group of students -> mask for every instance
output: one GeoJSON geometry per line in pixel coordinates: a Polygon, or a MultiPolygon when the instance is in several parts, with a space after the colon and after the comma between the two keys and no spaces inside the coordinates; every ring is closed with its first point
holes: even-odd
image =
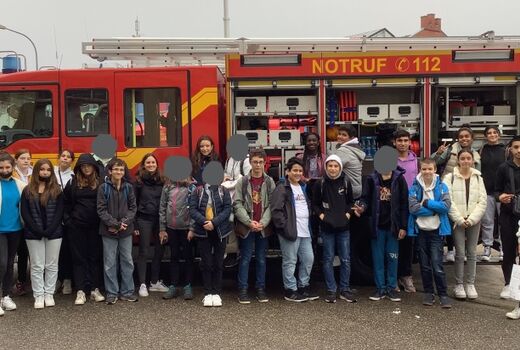
{"type": "MultiPolygon", "coordinates": [[[[181,181],[172,181],[161,175],[157,158],[151,153],[143,157],[133,185],[129,180],[126,164],[120,159],[100,159],[90,154],[81,154],[72,172],[73,152],[65,149],[60,155],[60,163],[54,170],[49,160],[41,159],[30,169],[30,153],[25,149],[12,156],[0,152],[0,275],[2,286],[1,312],[17,308],[11,298],[14,259],[21,241],[27,242],[31,264],[31,276],[35,309],[53,305],[59,261],[71,251],[72,275],[77,292],[75,305],[85,304],[88,294],[93,301],[114,304],[117,300],[136,301],[133,276],[132,238],[139,235],[139,253],[137,259],[138,295],[145,298],[153,290],[165,292],[163,298],[193,299],[193,254],[195,241],[200,254],[205,306],[221,306],[223,261],[228,237],[234,231],[238,238],[240,257],[238,268],[238,301],[242,304],[252,303],[248,288],[249,266],[254,251],[256,268],[255,297],[260,303],[269,301],[265,290],[266,254],[269,235],[278,235],[282,257],[282,275],[286,301],[301,302],[320,298],[309,286],[314,259],[313,238],[318,232],[323,244],[323,272],[326,288],[325,301],[333,303],[339,298],[354,303],[356,298],[350,286],[350,233],[359,228],[359,216],[369,216],[374,275],[376,289],[369,299],[400,301],[398,283],[408,292],[415,292],[411,270],[413,254],[417,249],[424,292],[423,305],[434,305],[434,280],[441,307],[451,308],[443,265],[444,238],[453,236],[455,248],[455,298],[478,298],[475,286],[476,252],[481,223],[485,257],[490,255],[497,202],[501,203],[500,218],[505,286],[500,296],[508,298],[511,270],[516,257],[518,220],[510,207],[520,186],[520,137],[514,136],[507,150],[499,144],[499,128],[488,127],[485,132],[488,141],[479,153],[471,148],[473,134],[470,128],[461,128],[453,145],[442,144],[431,159],[418,160],[410,149],[410,134],[403,130],[396,130],[393,142],[398,154],[397,168],[374,172],[362,184],[361,171],[365,155],[359,144],[355,129],[343,125],[338,132],[339,147],[328,156],[321,151],[319,135],[311,132],[306,136],[304,152],[289,160],[285,166],[285,176],[277,183],[265,172],[266,154],[263,149],[253,149],[244,161],[227,160],[222,184],[203,183],[205,166],[219,159],[210,136],[200,137],[192,157],[193,175],[181,181]],[[159,279],[161,259],[167,244],[171,251],[170,284],[167,288],[159,279]],[[152,240],[154,248],[149,289],[146,284],[146,264],[152,240]],[[340,261],[339,284],[334,278],[333,261],[337,251],[340,261]],[[26,171],[18,160],[26,154],[26,171]]],[[[507,316],[520,319],[520,306],[507,316]]]]}

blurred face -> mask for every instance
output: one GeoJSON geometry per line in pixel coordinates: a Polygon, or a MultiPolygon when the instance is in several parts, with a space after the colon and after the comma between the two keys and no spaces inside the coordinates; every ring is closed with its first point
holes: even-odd
{"type": "Polygon", "coordinates": [[[399,153],[405,153],[409,151],[411,141],[409,137],[400,137],[396,139],[395,138],[394,144],[396,148],[399,153]]]}
{"type": "Polygon", "coordinates": [[[467,152],[464,152],[459,156],[458,161],[460,168],[465,169],[471,168],[473,165],[473,158],[472,154],[467,152]]]}
{"type": "Polygon", "coordinates": [[[350,140],[349,134],[345,131],[339,131],[338,133],[337,140],[338,142],[343,143],[344,143],[350,140]]]}
{"type": "Polygon", "coordinates": [[[157,163],[154,157],[150,156],[145,161],[144,166],[145,170],[151,173],[152,173],[156,172],[157,168],[157,163]]]}
{"type": "Polygon", "coordinates": [[[316,152],[318,148],[319,142],[318,137],[315,135],[312,134],[307,137],[306,142],[307,149],[312,152],[316,152]]]}
{"type": "Polygon", "coordinates": [[[119,181],[123,178],[125,171],[124,166],[113,166],[111,171],[110,172],[111,177],[113,181],[119,181]]]}
{"type": "Polygon", "coordinates": [[[61,153],[59,161],[59,164],[62,169],[66,169],[70,167],[72,162],[72,158],[70,153],[67,151],[65,151],[61,153]]]}
{"type": "Polygon", "coordinates": [[[199,145],[199,149],[200,153],[204,156],[206,156],[210,155],[213,149],[213,146],[209,140],[202,140],[199,145]]]}
{"type": "Polygon", "coordinates": [[[28,153],[24,153],[20,155],[16,161],[16,165],[17,165],[19,169],[24,170],[29,168],[30,167],[31,155],[28,153]]]}
{"type": "Polygon", "coordinates": [[[39,179],[42,181],[47,181],[50,179],[52,170],[50,166],[48,164],[44,164],[40,167],[39,172],[39,179]]]}
{"type": "Polygon", "coordinates": [[[511,147],[510,151],[513,157],[513,159],[516,161],[517,165],[519,161],[520,163],[520,141],[514,141],[511,146],[511,147]]]}
{"type": "Polygon", "coordinates": [[[82,164],[80,169],[83,174],[83,175],[87,177],[92,175],[94,171],[94,169],[93,165],[89,164],[82,164]]]}
{"type": "Polygon", "coordinates": [[[252,167],[252,175],[255,177],[260,177],[263,173],[265,162],[265,160],[261,157],[259,157],[253,156],[250,162],[252,167]]]}
{"type": "Polygon", "coordinates": [[[495,129],[489,129],[486,133],[486,138],[488,143],[491,144],[497,144],[499,141],[500,136],[498,131],[495,129]]]}
{"type": "Polygon", "coordinates": [[[433,180],[434,175],[436,171],[434,164],[425,164],[421,163],[420,173],[425,181],[430,182],[433,180]]]}
{"type": "Polygon", "coordinates": [[[10,161],[1,161],[0,164],[0,177],[6,179],[10,178],[12,175],[13,171],[13,167],[10,161]]]}
{"type": "Polygon", "coordinates": [[[288,170],[286,172],[287,177],[292,184],[297,184],[301,179],[303,175],[303,167],[298,164],[295,164],[288,170]]]}
{"type": "Polygon", "coordinates": [[[339,176],[340,174],[340,165],[335,161],[330,161],[326,163],[326,169],[327,173],[330,177],[335,178],[339,176]]]}
{"type": "Polygon", "coordinates": [[[464,130],[460,132],[458,136],[458,141],[462,148],[471,146],[473,140],[471,135],[468,131],[464,130]]]}

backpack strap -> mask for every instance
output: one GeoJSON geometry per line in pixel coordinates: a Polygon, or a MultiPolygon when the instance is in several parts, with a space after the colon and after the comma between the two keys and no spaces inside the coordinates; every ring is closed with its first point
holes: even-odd
{"type": "Polygon", "coordinates": [[[243,169],[244,165],[244,160],[241,160],[239,164],[240,166],[240,173],[243,177],[245,175],[244,168],[243,169]]]}

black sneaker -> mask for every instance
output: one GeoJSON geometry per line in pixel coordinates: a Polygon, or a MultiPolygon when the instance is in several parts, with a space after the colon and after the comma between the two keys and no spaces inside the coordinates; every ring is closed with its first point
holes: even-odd
{"type": "Polygon", "coordinates": [[[306,286],[306,287],[299,289],[299,293],[308,300],[311,301],[319,299],[319,296],[316,294],[311,292],[310,286],[306,286]]]}
{"type": "Polygon", "coordinates": [[[269,300],[265,291],[266,290],[262,288],[258,288],[256,292],[256,296],[257,300],[261,303],[265,303],[269,301],[269,300]]]}
{"type": "Polygon", "coordinates": [[[299,303],[308,301],[308,298],[307,298],[302,295],[297,291],[290,290],[286,290],[285,293],[284,299],[288,301],[295,302],[299,303]]]}
{"type": "Polygon", "coordinates": [[[106,299],[106,304],[108,305],[112,305],[116,304],[117,300],[117,298],[118,297],[110,295],[112,296],[107,296],[106,299]]]}
{"type": "Polygon", "coordinates": [[[368,298],[373,301],[378,301],[385,298],[385,293],[383,291],[377,290],[368,298]]]}
{"type": "Polygon", "coordinates": [[[119,298],[123,301],[133,302],[137,302],[138,300],[138,298],[133,294],[129,294],[131,295],[124,295],[119,298]]]}
{"type": "Polygon", "coordinates": [[[426,306],[433,306],[434,302],[435,302],[434,295],[430,293],[424,293],[423,298],[422,304],[426,306]]]}
{"type": "Polygon", "coordinates": [[[238,300],[240,304],[250,304],[251,302],[251,300],[249,296],[248,297],[248,293],[247,289],[242,289],[240,290],[239,291],[238,300]]]}
{"type": "Polygon", "coordinates": [[[450,298],[447,296],[440,296],[440,303],[442,308],[444,308],[448,309],[452,307],[452,303],[450,298]]]}
{"type": "Polygon", "coordinates": [[[395,289],[388,289],[386,295],[392,302],[400,302],[401,300],[401,296],[400,298],[398,291],[397,293],[395,289]]]}
{"type": "Polygon", "coordinates": [[[340,299],[347,301],[345,302],[353,303],[357,302],[357,300],[354,296],[351,290],[345,290],[340,292],[340,299]]]}
{"type": "Polygon", "coordinates": [[[327,293],[324,300],[328,303],[336,303],[336,292],[331,291],[327,291],[327,293]]]}

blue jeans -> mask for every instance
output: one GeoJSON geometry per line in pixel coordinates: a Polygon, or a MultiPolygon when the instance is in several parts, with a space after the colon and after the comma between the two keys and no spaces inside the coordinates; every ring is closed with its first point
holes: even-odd
{"type": "Polygon", "coordinates": [[[341,264],[340,267],[340,277],[339,288],[340,292],[350,289],[350,273],[351,269],[350,254],[350,233],[348,230],[343,232],[333,233],[321,232],[323,243],[323,272],[326,285],[327,291],[333,292],[337,292],[337,287],[334,274],[333,260],[334,260],[336,248],[337,249],[341,264]]]}
{"type": "Polygon", "coordinates": [[[447,287],[446,276],[443,267],[443,249],[444,241],[443,237],[439,235],[438,230],[428,231],[420,230],[417,239],[417,244],[419,252],[419,259],[421,271],[421,275],[424,292],[432,294],[434,293],[433,280],[435,280],[438,296],[447,296],[447,287]]]}
{"type": "Polygon", "coordinates": [[[312,238],[308,237],[305,238],[299,237],[294,241],[290,241],[279,235],[280,246],[282,253],[282,270],[284,289],[295,291],[299,288],[303,288],[309,286],[311,272],[314,260],[314,256],[312,248],[312,238]],[[299,259],[298,282],[294,275],[298,259],[299,259]]]}
{"type": "Polygon", "coordinates": [[[238,238],[240,253],[240,260],[238,268],[238,289],[248,289],[248,284],[249,266],[252,256],[254,247],[255,252],[256,272],[256,281],[255,288],[265,289],[266,258],[266,252],[268,245],[268,239],[263,237],[261,233],[254,232],[250,232],[245,238],[238,238]]]}
{"type": "Polygon", "coordinates": [[[120,295],[127,296],[134,294],[133,268],[134,270],[132,255],[132,235],[124,238],[115,238],[102,236],[103,246],[103,256],[104,274],[105,288],[108,296],[116,296],[120,295]],[[118,278],[118,266],[120,270],[121,280],[121,287],[119,287],[118,278]]]}
{"type": "Polygon", "coordinates": [[[374,270],[374,277],[377,290],[384,292],[390,289],[395,289],[397,285],[398,253],[398,248],[399,246],[398,241],[394,236],[390,230],[384,230],[377,228],[377,237],[371,240],[371,244],[374,270]]]}

